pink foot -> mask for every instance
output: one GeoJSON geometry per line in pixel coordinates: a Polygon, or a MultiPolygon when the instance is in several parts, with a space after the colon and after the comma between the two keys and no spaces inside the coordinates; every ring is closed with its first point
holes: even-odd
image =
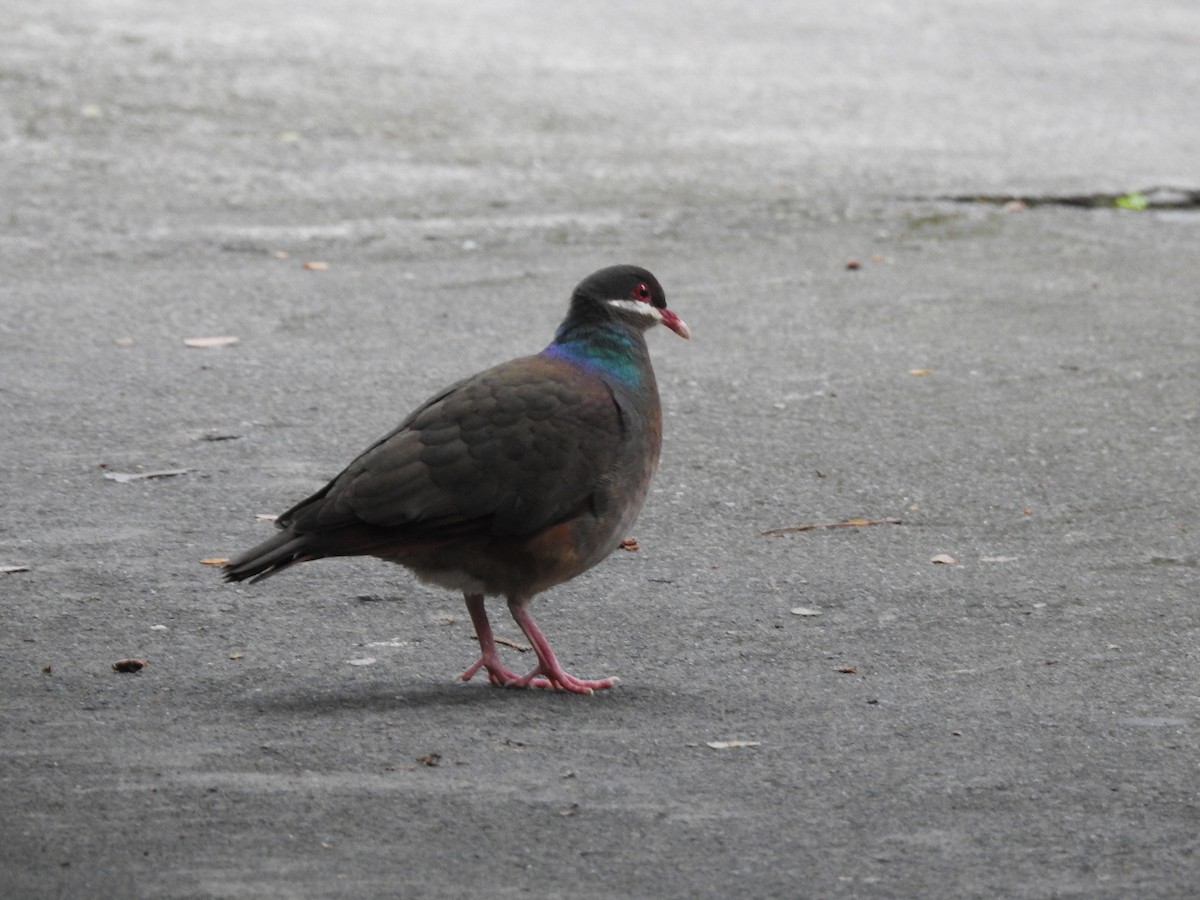
{"type": "MultiPolygon", "coordinates": [[[[469,682],[481,669],[485,669],[488,675],[488,679],[491,684],[499,686],[516,686],[517,682],[522,681],[523,677],[504,666],[497,658],[488,659],[482,656],[460,675],[461,680],[469,682]]],[[[540,687],[544,685],[531,685],[540,687]]]]}
{"type": "Polygon", "coordinates": [[[461,680],[468,681],[482,669],[487,670],[489,682],[495,686],[514,688],[546,688],[590,695],[596,690],[606,689],[618,683],[619,679],[615,677],[597,680],[585,680],[574,677],[560,668],[555,672],[546,672],[541,665],[522,677],[506,667],[496,658],[489,660],[482,656],[460,675],[461,680]]]}
{"type": "Polygon", "coordinates": [[[503,665],[497,650],[482,596],[467,594],[465,599],[481,649],[481,657],[460,675],[461,680],[469,681],[482,669],[486,670],[490,684],[503,687],[552,689],[588,695],[595,691],[610,688],[620,681],[615,677],[593,680],[580,679],[568,673],[561,667],[548,643],[525,608],[525,600],[509,599],[509,608],[515,620],[532,644],[539,660],[538,667],[522,677],[503,665]]]}
{"type": "Polygon", "coordinates": [[[516,687],[547,687],[591,696],[594,691],[610,688],[620,681],[615,677],[593,680],[581,679],[571,675],[562,668],[548,643],[526,608],[526,599],[509,598],[508,604],[511,614],[533,646],[539,660],[537,668],[507,686],[516,687]]]}
{"type": "Polygon", "coordinates": [[[513,682],[507,683],[507,687],[521,688],[528,687],[546,687],[590,696],[595,691],[609,688],[620,682],[619,678],[615,677],[593,680],[580,679],[568,673],[559,666],[555,671],[548,671],[539,664],[538,668],[513,682]]]}
{"type": "Polygon", "coordinates": [[[461,680],[469,681],[478,673],[481,668],[487,670],[489,683],[497,686],[544,687],[552,686],[547,679],[519,675],[502,664],[495,643],[486,612],[482,595],[465,595],[468,610],[473,622],[481,650],[481,657],[460,675],[461,680]]]}

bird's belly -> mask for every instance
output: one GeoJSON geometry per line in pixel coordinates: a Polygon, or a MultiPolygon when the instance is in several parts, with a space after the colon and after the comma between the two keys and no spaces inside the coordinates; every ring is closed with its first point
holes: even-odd
{"type": "Polygon", "coordinates": [[[577,576],[606,558],[625,536],[641,505],[641,496],[623,509],[620,515],[612,517],[577,516],[528,536],[478,536],[470,539],[415,547],[411,545],[378,553],[381,558],[406,566],[421,580],[449,589],[475,594],[529,597],[577,576]]]}

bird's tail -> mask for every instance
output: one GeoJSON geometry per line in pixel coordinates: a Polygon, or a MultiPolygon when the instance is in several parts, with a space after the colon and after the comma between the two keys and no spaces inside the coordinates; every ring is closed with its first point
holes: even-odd
{"type": "Polygon", "coordinates": [[[320,554],[313,554],[308,546],[309,538],[304,535],[297,535],[289,529],[285,529],[224,565],[222,571],[226,581],[237,582],[249,580],[253,583],[264,579],[296,563],[317,558],[320,554]]]}

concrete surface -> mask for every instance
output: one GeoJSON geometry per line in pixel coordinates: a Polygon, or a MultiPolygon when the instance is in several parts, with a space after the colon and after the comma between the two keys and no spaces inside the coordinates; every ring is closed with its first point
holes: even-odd
{"type": "Polygon", "coordinates": [[[8,2],[0,13],[0,565],[29,568],[0,575],[0,892],[6,897],[1190,897],[1200,874],[1197,497],[1200,493],[1200,212],[952,203],[942,196],[1114,194],[1155,186],[1200,188],[1200,10],[1190,2],[632,4],[288,3],[8,2]],[[618,260],[650,266],[696,337],[651,336],[667,416],[664,463],[635,535],[641,544],[538,601],[538,618],[568,667],[582,676],[621,675],[620,687],[591,699],[455,682],[475,654],[462,601],[373,560],[317,562],[256,587],[226,586],[200,559],[234,554],[267,532],[255,515],[283,510],[450,379],[545,344],[581,276],[618,260]],[[764,529],[854,517],[904,522],[763,536],[764,529]],[[120,483],[104,475],[172,469],[185,475],[120,483]],[[193,350],[184,339],[227,335],[236,346],[193,350]],[[150,660],[138,675],[111,671],[124,656],[150,660]]]}

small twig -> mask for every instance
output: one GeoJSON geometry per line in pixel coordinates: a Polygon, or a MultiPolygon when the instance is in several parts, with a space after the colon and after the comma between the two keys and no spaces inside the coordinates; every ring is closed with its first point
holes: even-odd
{"type": "Polygon", "coordinates": [[[140,480],[165,478],[179,476],[188,473],[190,469],[175,469],[136,473],[104,472],[104,478],[122,483],[129,483],[140,480]]]}
{"type": "Polygon", "coordinates": [[[500,637],[495,637],[494,639],[495,643],[509,647],[523,653],[528,652],[531,648],[506,638],[500,637]]]}
{"type": "Polygon", "coordinates": [[[802,524],[771,529],[760,532],[761,535],[779,535],[794,532],[802,532],[814,530],[868,526],[886,524],[898,525],[903,523],[900,518],[890,517],[879,519],[853,518],[841,521],[822,523],[802,524]]]}

